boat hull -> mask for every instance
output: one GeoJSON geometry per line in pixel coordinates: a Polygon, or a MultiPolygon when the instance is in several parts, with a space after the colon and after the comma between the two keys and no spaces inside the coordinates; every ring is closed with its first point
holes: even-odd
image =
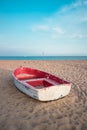
{"type": "Polygon", "coordinates": [[[16,78],[14,74],[13,73],[14,82],[15,86],[22,92],[35,99],[42,101],[49,101],[58,99],[63,97],[69,94],[71,88],[71,84],[70,83],[56,84],[56,82],[53,86],[49,87],[45,87],[41,89],[37,89],[36,87],[32,87],[30,83],[31,83],[36,84],[33,82],[37,81],[40,82],[41,80],[45,80],[50,82],[50,80],[46,78],[46,79],[44,78],[46,77],[42,78],[34,79],[30,79],[25,82],[25,80],[22,81],[16,78]],[[28,81],[29,83],[27,83],[28,81]]]}

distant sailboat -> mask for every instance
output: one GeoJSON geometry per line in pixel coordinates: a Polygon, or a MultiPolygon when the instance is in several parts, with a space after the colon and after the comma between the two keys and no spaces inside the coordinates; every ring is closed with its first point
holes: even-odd
{"type": "Polygon", "coordinates": [[[44,50],[42,53],[42,56],[45,56],[44,50]]]}

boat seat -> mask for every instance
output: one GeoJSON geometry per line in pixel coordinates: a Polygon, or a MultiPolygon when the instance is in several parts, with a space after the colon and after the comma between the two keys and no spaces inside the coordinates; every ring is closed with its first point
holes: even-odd
{"type": "MultiPolygon", "coordinates": [[[[46,87],[48,86],[48,87],[59,84],[56,82],[50,79],[47,78],[33,78],[33,79],[26,79],[26,80],[21,80],[22,83],[28,86],[31,86],[34,87],[32,83],[37,82],[35,84],[40,83],[40,82],[45,81],[46,84],[48,85],[46,87]]],[[[41,87],[40,88],[43,88],[42,85],[41,86],[40,85],[37,88],[41,87]]],[[[42,83],[41,83],[42,84],[42,83]]]]}
{"type": "Polygon", "coordinates": [[[17,79],[20,80],[24,80],[29,79],[36,78],[36,75],[32,75],[26,74],[28,75],[23,74],[21,75],[17,75],[17,79]]]}

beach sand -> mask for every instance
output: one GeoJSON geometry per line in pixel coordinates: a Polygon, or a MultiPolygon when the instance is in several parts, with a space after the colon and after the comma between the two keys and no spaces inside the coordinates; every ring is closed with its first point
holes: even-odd
{"type": "Polygon", "coordinates": [[[31,60],[33,61],[28,61],[22,60],[24,61],[0,61],[0,130],[87,130],[87,60],[85,61],[37,61],[31,60]],[[41,102],[30,97],[20,92],[15,86],[13,82],[12,73],[15,68],[19,67],[22,66],[27,66],[33,68],[39,69],[50,73],[55,75],[66,80],[67,80],[72,83],[72,85],[70,93],[65,97],[61,99],[55,101],[45,102],[41,102]]]}

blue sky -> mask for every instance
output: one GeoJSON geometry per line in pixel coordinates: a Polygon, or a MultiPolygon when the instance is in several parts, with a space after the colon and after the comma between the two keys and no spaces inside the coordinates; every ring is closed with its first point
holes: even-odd
{"type": "Polygon", "coordinates": [[[44,52],[44,55],[83,55],[87,56],[87,0],[62,0],[64,1],[56,0],[0,0],[0,56],[19,56],[42,55],[44,52]]]}

